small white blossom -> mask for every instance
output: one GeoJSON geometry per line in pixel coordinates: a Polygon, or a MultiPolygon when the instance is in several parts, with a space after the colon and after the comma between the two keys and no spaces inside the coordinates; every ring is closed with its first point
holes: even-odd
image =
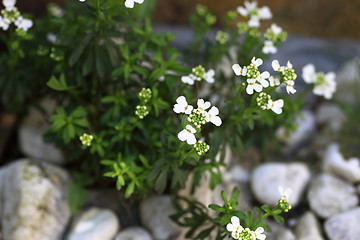
{"type": "Polygon", "coordinates": [[[279,61],[277,60],[273,60],[272,63],[272,68],[275,70],[273,71],[282,72],[284,71],[284,66],[280,66],[279,61]]]}
{"type": "Polygon", "coordinates": [[[190,74],[187,76],[183,76],[181,77],[181,81],[184,83],[186,83],[190,85],[193,85],[196,79],[196,76],[194,74],[190,74]]]}
{"type": "Polygon", "coordinates": [[[245,67],[241,68],[239,64],[234,64],[232,67],[233,70],[236,75],[238,76],[243,75],[241,76],[246,76],[247,70],[247,68],[245,67]]]}
{"type": "Polygon", "coordinates": [[[292,94],[296,93],[296,89],[294,87],[295,82],[292,80],[287,81],[285,82],[286,86],[286,90],[289,95],[291,93],[292,94]]]}
{"type": "Polygon", "coordinates": [[[315,66],[313,64],[306,64],[302,69],[302,77],[306,83],[310,84],[311,83],[315,83],[316,79],[316,77],[315,66]]]}
{"type": "Polygon", "coordinates": [[[15,21],[14,23],[18,29],[23,30],[26,32],[30,28],[34,25],[33,24],[32,20],[28,19],[25,19],[21,16],[19,16],[15,21]]]}
{"type": "Polygon", "coordinates": [[[143,0],[126,0],[125,2],[125,6],[128,8],[133,8],[134,6],[134,2],[141,4],[145,1],[143,0]]]}
{"type": "Polygon", "coordinates": [[[271,25],[271,29],[275,35],[278,35],[282,33],[283,31],[281,27],[274,23],[271,25]]]}
{"type": "Polygon", "coordinates": [[[214,82],[214,78],[215,72],[213,69],[210,69],[210,70],[205,73],[204,73],[203,77],[208,83],[212,83],[214,82]]]}
{"type": "Polygon", "coordinates": [[[269,86],[269,82],[265,79],[268,79],[270,77],[270,73],[266,71],[265,71],[259,75],[258,76],[256,79],[262,86],[262,87],[267,88],[269,86]]]}
{"type": "Polygon", "coordinates": [[[178,133],[178,139],[182,141],[186,141],[188,145],[194,145],[196,143],[196,139],[194,133],[196,133],[196,132],[195,128],[190,125],[188,125],[187,124],[186,129],[184,129],[178,133]]]}
{"type": "Polygon", "coordinates": [[[272,87],[281,85],[280,84],[280,80],[279,79],[272,76],[270,76],[269,78],[270,86],[272,87]]]}
{"type": "Polygon", "coordinates": [[[177,103],[174,105],[173,110],[176,113],[181,113],[190,114],[192,112],[193,108],[193,106],[188,104],[185,97],[183,96],[179,96],[176,100],[177,103]]]}
{"type": "Polygon", "coordinates": [[[263,64],[263,60],[261,58],[257,58],[257,60],[254,56],[251,61],[251,65],[252,64],[256,67],[258,67],[263,64]]]}
{"type": "Polygon", "coordinates": [[[229,223],[226,225],[226,229],[230,232],[231,232],[231,236],[235,239],[238,239],[239,237],[239,233],[245,229],[240,225],[240,221],[238,217],[234,216],[232,216],[231,219],[231,223],[229,223]]]}
{"type": "Polygon", "coordinates": [[[293,68],[293,66],[290,62],[289,60],[287,63],[287,67],[291,69],[293,68]]]}
{"type": "Polygon", "coordinates": [[[0,17],[0,28],[1,28],[5,31],[8,29],[11,22],[9,19],[5,18],[4,19],[1,15],[0,17]]]}
{"type": "Polygon", "coordinates": [[[219,112],[218,108],[214,106],[212,106],[210,110],[207,112],[205,116],[206,116],[205,120],[208,122],[210,122],[217,126],[220,126],[222,123],[222,121],[220,117],[218,116],[219,112]]]}
{"type": "Polygon", "coordinates": [[[205,102],[203,99],[198,99],[197,104],[198,108],[201,112],[205,112],[205,110],[209,108],[211,105],[212,104],[208,101],[205,102]]]}
{"type": "Polygon", "coordinates": [[[251,2],[245,1],[244,6],[245,4],[245,8],[241,6],[238,7],[237,10],[239,14],[245,17],[249,18],[249,19],[248,23],[249,27],[259,27],[260,25],[260,20],[265,19],[270,19],[272,16],[270,9],[266,6],[259,8],[257,8],[257,2],[255,1],[251,2]]]}
{"type": "Polygon", "coordinates": [[[271,98],[268,102],[267,108],[272,110],[273,112],[277,114],[281,114],[282,112],[282,108],[284,105],[284,101],[281,99],[274,101],[271,100],[271,98]]]}
{"type": "Polygon", "coordinates": [[[9,12],[13,10],[15,6],[16,2],[16,0],[3,0],[2,2],[5,7],[6,11],[10,11],[9,12]]]}
{"type": "Polygon", "coordinates": [[[257,92],[261,92],[262,90],[262,85],[261,85],[257,83],[256,84],[256,79],[249,79],[247,80],[248,84],[246,90],[246,91],[249,95],[253,94],[254,90],[257,92]]]}
{"type": "Polygon", "coordinates": [[[273,42],[268,40],[265,40],[264,43],[264,47],[262,48],[262,52],[265,54],[270,54],[268,53],[275,54],[277,52],[277,48],[275,47],[273,42]]]}
{"type": "Polygon", "coordinates": [[[253,237],[254,239],[265,240],[266,236],[264,233],[263,235],[264,229],[265,228],[259,227],[253,232],[253,237]]]}
{"type": "Polygon", "coordinates": [[[292,191],[292,190],[293,189],[289,188],[284,189],[282,186],[278,186],[278,190],[281,196],[281,199],[284,200],[290,201],[289,200],[289,196],[291,195],[292,191]]]}
{"type": "Polygon", "coordinates": [[[78,0],[81,2],[85,2],[85,0],[78,0]]]}
{"type": "Polygon", "coordinates": [[[324,77],[324,83],[317,85],[314,86],[313,92],[315,95],[324,96],[324,98],[329,99],[331,99],[333,94],[336,90],[336,82],[335,80],[336,76],[334,72],[328,72],[324,77]]]}

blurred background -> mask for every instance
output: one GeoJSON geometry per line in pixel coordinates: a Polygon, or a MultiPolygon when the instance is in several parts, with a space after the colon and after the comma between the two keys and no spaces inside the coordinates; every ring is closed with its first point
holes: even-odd
{"type": "MultiPolygon", "coordinates": [[[[293,34],[298,34],[306,36],[340,38],[353,39],[355,40],[360,39],[360,33],[359,29],[360,23],[360,0],[266,0],[259,0],[257,5],[261,6],[265,5],[269,6],[273,14],[273,21],[284,28],[283,29],[293,34]]],[[[157,5],[153,14],[153,19],[155,23],[162,23],[180,25],[188,25],[188,15],[194,12],[196,4],[201,4],[206,5],[220,20],[228,10],[235,10],[239,5],[243,5],[244,0],[157,0],[157,5]]],[[[54,2],[62,4],[65,0],[34,0],[30,1],[18,1],[19,9],[25,11],[30,11],[36,14],[40,14],[45,11],[47,3],[54,2]]]]}

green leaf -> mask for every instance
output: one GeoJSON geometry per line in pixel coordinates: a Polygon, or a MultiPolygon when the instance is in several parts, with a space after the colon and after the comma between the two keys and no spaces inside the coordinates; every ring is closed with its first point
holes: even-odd
{"type": "Polygon", "coordinates": [[[135,183],[133,180],[128,186],[125,193],[125,197],[127,198],[131,196],[134,191],[135,183]]]}
{"type": "Polygon", "coordinates": [[[88,191],[79,185],[78,185],[75,183],[70,183],[69,186],[68,190],[68,194],[67,198],[69,206],[71,212],[74,216],[78,214],[80,212],[79,211],[85,202],[86,197],[88,193],[88,191]]]}
{"type": "Polygon", "coordinates": [[[121,190],[119,189],[123,188],[121,187],[125,185],[125,181],[123,177],[120,175],[118,175],[117,178],[116,186],[117,190],[121,190]]]}
{"type": "Polygon", "coordinates": [[[221,191],[221,197],[225,204],[229,202],[228,201],[224,191],[221,191]]]}
{"type": "Polygon", "coordinates": [[[274,214],[272,215],[276,222],[280,224],[283,224],[284,222],[284,218],[278,215],[274,214]]]}
{"type": "Polygon", "coordinates": [[[93,34],[86,34],[85,36],[76,47],[74,51],[72,53],[69,59],[69,63],[70,67],[73,67],[74,65],[79,59],[81,55],[92,39],[93,38],[93,34]]]}
{"type": "Polygon", "coordinates": [[[116,162],[113,160],[108,160],[104,159],[106,160],[101,160],[100,163],[107,166],[114,166],[112,165],[116,162]]]}
{"type": "Polygon", "coordinates": [[[154,185],[155,190],[159,193],[162,193],[164,191],[167,184],[167,171],[165,170],[161,172],[155,183],[155,187],[154,185]]]}
{"type": "Polygon", "coordinates": [[[55,90],[59,91],[63,91],[75,88],[73,87],[68,87],[66,82],[64,74],[61,74],[59,80],[57,80],[53,75],[47,83],[47,86],[55,90]]]}

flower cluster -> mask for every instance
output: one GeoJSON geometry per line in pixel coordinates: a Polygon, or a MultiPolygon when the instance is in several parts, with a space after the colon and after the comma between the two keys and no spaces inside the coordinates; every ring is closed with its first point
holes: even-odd
{"type": "Polygon", "coordinates": [[[217,31],[215,39],[217,42],[223,45],[224,44],[229,40],[229,34],[225,32],[221,31],[217,31]]]}
{"type": "Polygon", "coordinates": [[[173,110],[176,113],[183,113],[188,115],[187,120],[188,123],[184,129],[178,133],[178,138],[182,141],[186,141],[188,145],[193,145],[198,155],[202,155],[208,151],[210,147],[206,143],[201,140],[197,141],[194,134],[201,131],[201,126],[209,122],[213,123],[214,125],[219,126],[223,123],[219,115],[219,111],[217,107],[213,106],[207,111],[211,106],[210,102],[206,101],[206,102],[202,99],[198,99],[197,104],[198,108],[194,109],[194,107],[188,104],[186,98],[183,96],[179,96],[176,100],[176,104],[174,105],[173,110]]]}
{"type": "Polygon", "coordinates": [[[31,28],[33,24],[32,20],[23,18],[21,14],[15,5],[16,4],[16,0],[3,0],[2,2],[5,8],[1,10],[0,21],[0,28],[1,28],[5,31],[8,29],[11,23],[15,23],[14,24],[19,32],[27,32],[29,28],[31,28]]]}
{"type": "Polygon", "coordinates": [[[199,4],[196,7],[196,11],[199,16],[203,18],[206,24],[210,26],[211,25],[213,25],[216,21],[216,16],[215,16],[209,12],[206,6],[199,4]]]}
{"type": "Polygon", "coordinates": [[[215,71],[212,69],[211,69],[207,71],[205,69],[203,66],[199,65],[200,66],[197,66],[192,69],[192,73],[187,76],[183,76],[181,77],[181,81],[190,85],[193,85],[195,81],[199,81],[204,80],[209,83],[213,83],[214,81],[215,71]]]}
{"type": "Polygon", "coordinates": [[[278,190],[281,196],[281,198],[278,202],[278,205],[283,212],[288,212],[292,207],[289,203],[289,196],[291,195],[292,191],[290,188],[286,188],[284,191],[284,189],[281,185],[280,187],[279,185],[278,190]]]}
{"type": "Polygon", "coordinates": [[[226,227],[226,228],[231,234],[232,238],[242,240],[257,240],[255,239],[263,240],[267,237],[265,236],[267,235],[263,234],[264,230],[262,227],[258,227],[255,231],[250,230],[249,228],[245,228],[240,225],[240,221],[238,217],[234,216],[232,216],[231,219],[231,223],[228,223],[226,227]]]}
{"type": "Polygon", "coordinates": [[[282,29],[282,28],[275,24],[272,24],[270,28],[266,30],[265,36],[264,47],[262,48],[262,52],[265,54],[275,54],[277,51],[276,45],[281,41],[285,41],[287,37],[286,31],[285,33],[282,29]]]}
{"type": "Polygon", "coordinates": [[[140,105],[137,105],[136,107],[135,114],[140,118],[138,119],[142,119],[149,114],[149,113],[147,105],[146,105],[151,98],[152,97],[152,93],[151,89],[147,88],[142,88],[142,90],[138,93],[138,97],[140,101],[140,105]]]}
{"type": "Polygon", "coordinates": [[[139,93],[138,95],[140,100],[145,103],[149,101],[152,95],[151,89],[147,88],[142,88],[142,89],[139,93]]]}
{"type": "Polygon", "coordinates": [[[93,136],[89,134],[85,133],[83,135],[79,137],[80,140],[82,144],[83,145],[87,147],[90,146],[93,139],[93,136]]]}
{"type": "Polygon", "coordinates": [[[135,114],[141,119],[142,119],[149,114],[149,112],[147,106],[141,105],[137,105],[136,107],[135,114]]]}
{"type": "MultiPolygon", "coordinates": [[[[134,6],[135,1],[136,3],[141,4],[145,1],[143,0],[126,0],[125,2],[125,6],[128,8],[133,8],[134,6]]],[[[81,2],[85,2],[85,0],[78,0],[81,2]]]]}
{"type": "Polygon", "coordinates": [[[302,72],[302,77],[306,83],[314,85],[313,92],[316,95],[322,96],[327,99],[331,99],[336,90],[336,82],[335,80],[336,76],[334,72],[330,72],[326,74],[322,72],[316,72],[315,70],[315,66],[312,64],[308,64],[303,67],[302,72]]]}
{"type": "Polygon", "coordinates": [[[279,114],[283,113],[282,112],[282,108],[284,105],[284,101],[281,99],[279,99],[275,101],[272,100],[270,95],[263,92],[261,93],[260,93],[256,100],[259,107],[264,110],[268,110],[271,109],[274,113],[279,114]]]}
{"type": "Polygon", "coordinates": [[[260,8],[257,7],[257,2],[255,1],[251,2],[245,1],[244,6],[245,4],[245,7],[239,6],[237,9],[238,13],[243,16],[249,19],[248,24],[248,26],[252,28],[256,28],[260,26],[260,20],[266,19],[270,19],[272,18],[272,14],[269,8],[270,7],[265,6],[260,8]]]}
{"type": "Polygon", "coordinates": [[[286,66],[280,66],[279,61],[277,60],[273,60],[272,63],[272,68],[280,74],[283,81],[281,81],[285,84],[287,93],[289,94],[291,93],[292,94],[296,93],[296,89],[294,87],[295,82],[294,81],[296,80],[297,76],[294,71],[292,64],[288,61],[286,66]]]}

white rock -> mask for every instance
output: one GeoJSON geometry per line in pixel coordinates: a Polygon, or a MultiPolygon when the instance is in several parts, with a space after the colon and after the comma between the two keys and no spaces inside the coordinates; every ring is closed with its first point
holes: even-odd
{"type": "Polygon", "coordinates": [[[333,216],[326,220],[324,224],[324,228],[329,240],[359,240],[360,234],[360,230],[359,226],[360,220],[360,206],[358,208],[350,210],[346,212],[333,216]]]}
{"type": "Polygon", "coordinates": [[[114,240],[152,240],[152,238],[150,234],[144,229],[140,227],[130,227],[123,230],[116,236],[114,240]]]}
{"type": "Polygon", "coordinates": [[[107,209],[91,208],[80,215],[74,223],[70,232],[67,239],[70,240],[112,240],[118,231],[119,227],[119,222],[116,215],[112,211],[107,209]]]}
{"type": "Polygon", "coordinates": [[[296,240],[296,238],[294,234],[291,230],[287,229],[284,229],[284,230],[280,232],[277,234],[275,239],[278,240],[296,240]]]}
{"type": "Polygon", "coordinates": [[[251,189],[256,199],[263,204],[267,204],[271,206],[276,206],[281,196],[278,190],[278,186],[284,187],[284,189],[291,188],[292,190],[291,196],[289,198],[290,205],[295,206],[299,203],[300,199],[305,188],[307,184],[310,179],[310,172],[308,168],[305,164],[301,163],[292,163],[288,164],[282,163],[267,163],[259,166],[255,168],[251,175],[250,181],[251,185],[251,189]]]}
{"type": "Polygon", "coordinates": [[[328,174],[320,174],[313,179],[310,185],[308,193],[308,201],[311,209],[319,216],[323,218],[327,218],[353,208],[357,206],[359,202],[355,187],[340,179],[328,174]]]}
{"type": "Polygon", "coordinates": [[[43,240],[59,240],[70,218],[70,211],[67,202],[67,189],[69,178],[68,174],[60,168],[46,163],[37,163],[24,159],[15,162],[5,167],[1,170],[0,193],[0,205],[2,234],[6,240],[30,239],[43,240]]]}
{"type": "Polygon", "coordinates": [[[316,120],[318,124],[324,125],[332,132],[338,132],[340,129],[343,123],[346,119],[346,117],[339,107],[333,104],[329,103],[325,103],[320,105],[317,109],[316,114],[316,120]]]}
{"type": "Polygon", "coordinates": [[[301,216],[297,223],[295,230],[296,238],[298,240],[322,240],[324,239],[321,234],[321,230],[317,219],[315,215],[310,211],[307,212],[301,216]]]}
{"type": "Polygon", "coordinates": [[[152,234],[155,240],[161,240],[174,239],[180,234],[181,228],[172,221],[169,216],[175,213],[175,210],[171,203],[171,196],[161,195],[163,196],[153,196],[147,199],[141,203],[140,208],[140,216],[143,227],[144,225],[152,234]]]}
{"type": "Polygon", "coordinates": [[[228,171],[223,174],[223,182],[230,183],[239,182],[237,183],[244,182],[248,182],[250,178],[250,175],[248,171],[243,168],[239,165],[234,165],[228,171]]]}
{"type": "MultiPolygon", "coordinates": [[[[19,146],[22,153],[27,157],[41,160],[49,162],[55,164],[65,164],[65,159],[63,153],[51,143],[47,143],[43,141],[43,136],[49,127],[47,120],[43,114],[39,110],[34,108],[30,108],[29,113],[20,125],[18,130],[18,134],[19,146]]],[[[54,108],[55,103],[49,100],[45,100],[41,105],[50,113],[52,107],[54,108]]]]}
{"type": "Polygon", "coordinates": [[[322,165],[324,171],[335,175],[347,180],[352,183],[356,183],[360,181],[360,160],[357,158],[344,159],[343,155],[340,153],[338,144],[333,143],[328,146],[323,156],[323,160],[322,165]]]}
{"type": "Polygon", "coordinates": [[[296,117],[296,120],[297,128],[287,136],[285,127],[282,127],[277,130],[276,134],[277,138],[285,142],[285,144],[289,147],[294,147],[301,143],[303,141],[307,139],[314,133],[316,125],[315,117],[313,113],[309,111],[306,110],[302,111],[300,116],[296,117]]]}

